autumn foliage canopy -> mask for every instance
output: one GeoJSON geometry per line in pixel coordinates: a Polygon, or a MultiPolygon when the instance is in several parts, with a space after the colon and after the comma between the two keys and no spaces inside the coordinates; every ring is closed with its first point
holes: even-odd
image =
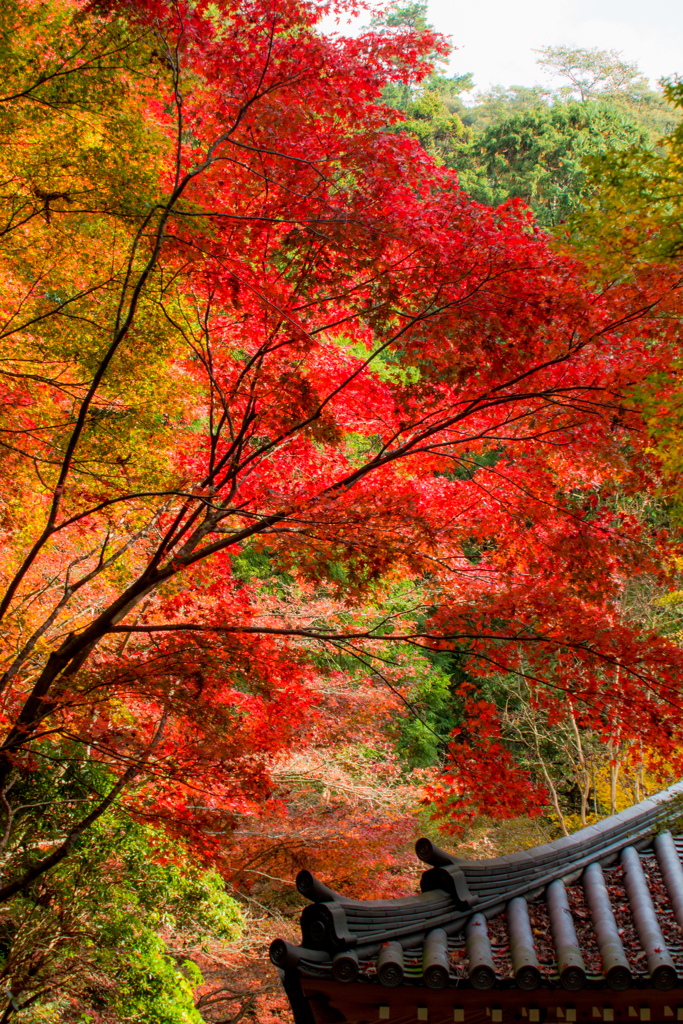
{"type": "Polygon", "coordinates": [[[666,587],[673,563],[670,539],[614,496],[657,492],[660,473],[639,411],[638,390],[656,374],[664,391],[674,377],[678,282],[672,270],[651,268],[598,288],[585,268],[536,227],[523,205],[483,208],[460,191],[456,177],[395,128],[401,116],[380,101],[387,81],[417,81],[447,44],[431,33],[368,30],[350,38],[320,31],[322,16],[352,14],[352,3],[330,7],[302,0],[122,0],[110,3],[24,0],[9,7],[2,57],[8,71],[0,98],[1,454],[3,670],[0,787],[9,829],[26,814],[11,802],[14,782],[73,763],[93,780],[91,802],[74,804],[43,857],[16,860],[0,894],[5,900],[68,854],[79,837],[115,801],[217,863],[238,817],[270,805],[274,763],[335,731],[370,729],[376,691],[391,685],[397,714],[410,695],[410,680],[392,675],[386,652],[457,653],[468,675],[460,690],[464,718],[427,796],[448,827],[483,807],[507,817],[542,806],[546,790],[517,765],[481,686],[494,673],[523,673],[549,712],[637,740],[671,764],[681,755],[680,650],[619,614],[624,581],[646,575],[666,587]]]}

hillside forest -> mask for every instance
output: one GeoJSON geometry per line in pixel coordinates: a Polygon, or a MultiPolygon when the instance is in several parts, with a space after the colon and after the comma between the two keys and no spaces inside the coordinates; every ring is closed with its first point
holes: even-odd
{"type": "Polygon", "coordinates": [[[5,0],[0,18],[0,622],[0,1024],[227,1024],[292,1020],[265,950],[274,934],[295,938],[302,903],[293,879],[302,866],[350,897],[376,898],[413,892],[419,872],[412,845],[423,834],[465,857],[489,857],[565,835],[655,793],[683,774],[683,394],[681,382],[683,83],[672,78],[656,89],[619,52],[549,46],[537,52],[540,86],[478,90],[469,73],[449,71],[453,45],[428,24],[425,3],[391,3],[350,35],[328,26],[359,15],[351,0],[5,0]]]}

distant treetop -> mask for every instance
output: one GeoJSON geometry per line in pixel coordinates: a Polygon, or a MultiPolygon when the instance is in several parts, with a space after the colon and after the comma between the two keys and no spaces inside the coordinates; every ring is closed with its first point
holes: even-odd
{"type": "Polygon", "coordinates": [[[546,46],[533,51],[541,55],[537,63],[556,75],[569,79],[571,86],[566,88],[582,102],[596,98],[600,93],[627,92],[646,86],[646,81],[635,62],[628,62],[621,59],[621,52],[614,50],[602,50],[595,48],[575,48],[564,46],[546,46]]]}

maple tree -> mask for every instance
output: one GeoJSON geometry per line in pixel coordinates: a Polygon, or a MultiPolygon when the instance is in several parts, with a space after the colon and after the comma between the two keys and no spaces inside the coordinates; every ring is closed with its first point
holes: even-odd
{"type": "MultiPolygon", "coordinates": [[[[612,492],[656,488],[658,471],[632,390],[649,374],[670,367],[676,344],[674,324],[658,315],[678,302],[674,273],[594,291],[580,262],[552,247],[518,202],[494,211],[477,204],[410,138],[386,130],[402,118],[379,101],[384,84],[423,77],[445,42],[403,26],[346,39],[318,31],[322,8],[292,0],[167,4],[154,0],[98,5],[58,0],[13,6],[2,45],[7,93],[0,100],[2,146],[2,326],[3,674],[0,782],[6,829],[4,903],[43,879],[114,804],[188,844],[194,855],[228,870],[229,837],[238,820],[275,804],[274,769],[297,746],[324,744],[337,681],[357,695],[339,721],[373,729],[372,688],[386,687],[400,705],[410,701],[410,667],[386,668],[387,650],[459,651],[473,680],[516,670],[522,644],[527,678],[566,694],[596,723],[618,711],[623,736],[637,735],[671,765],[678,755],[680,658],[676,645],[617,617],[624,579],[647,572],[665,586],[664,535],[610,503],[612,492]],[[77,772],[89,797],[58,800],[40,812],[12,793],[48,778],[58,790],[65,764],[77,772]],[[24,840],[29,827],[41,838],[38,849],[24,840]]],[[[452,768],[434,790],[436,803],[454,822],[484,800],[493,814],[540,807],[542,789],[502,748],[495,715],[466,683],[461,692],[469,731],[451,741],[452,768]],[[504,770],[497,807],[489,784],[504,770]]]]}
{"type": "MultiPolygon", "coordinates": [[[[641,145],[622,151],[595,155],[588,163],[587,171],[591,182],[592,201],[566,225],[572,246],[579,252],[603,287],[611,287],[612,283],[629,281],[632,287],[647,289],[652,280],[667,277],[673,282],[679,281],[681,247],[680,214],[681,154],[683,139],[680,118],[683,107],[683,85],[677,80],[663,80],[663,91],[670,105],[671,115],[664,134],[660,130],[657,147],[641,145]]],[[[637,386],[634,395],[661,466],[661,500],[671,504],[674,521],[680,521],[680,470],[681,466],[680,359],[674,358],[668,367],[658,367],[637,386]]],[[[674,302],[661,307],[660,317],[678,320],[679,310],[674,302]]],[[[679,603],[675,593],[669,596],[669,608],[679,603]]]]}
{"type": "Polygon", "coordinates": [[[683,105],[683,87],[679,81],[664,82],[664,93],[670,105],[671,118],[659,147],[636,146],[619,153],[608,153],[594,157],[590,164],[593,180],[597,187],[594,201],[574,226],[574,244],[590,257],[592,240],[600,237],[608,259],[608,273],[638,268],[648,263],[655,264],[678,257],[680,250],[680,156],[683,133],[678,119],[683,105]]]}

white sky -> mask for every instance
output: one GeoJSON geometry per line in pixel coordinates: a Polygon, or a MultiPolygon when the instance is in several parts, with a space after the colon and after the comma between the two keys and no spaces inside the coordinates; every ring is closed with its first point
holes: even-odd
{"type": "Polygon", "coordinates": [[[429,19],[438,31],[450,36],[458,49],[451,62],[451,72],[473,72],[476,89],[496,84],[517,85],[551,84],[543,70],[535,65],[536,55],[531,51],[544,45],[565,45],[620,50],[626,60],[635,61],[654,86],[660,77],[680,73],[683,77],[683,0],[429,0],[429,19]]]}

